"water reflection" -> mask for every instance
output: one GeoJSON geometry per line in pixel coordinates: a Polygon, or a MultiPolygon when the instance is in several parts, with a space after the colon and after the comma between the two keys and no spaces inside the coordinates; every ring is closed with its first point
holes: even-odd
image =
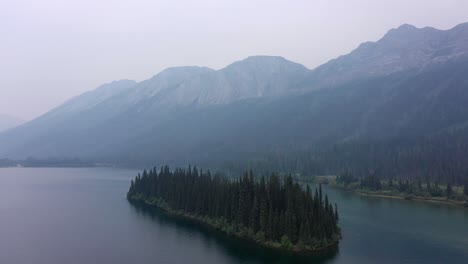
{"type": "Polygon", "coordinates": [[[190,220],[169,216],[156,208],[139,203],[131,203],[134,212],[143,217],[163,227],[173,229],[182,236],[187,237],[196,237],[203,242],[203,245],[208,248],[215,246],[223,250],[232,259],[238,263],[305,263],[328,263],[338,255],[338,251],[329,252],[318,255],[301,256],[266,248],[259,246],[254,243],[240,239],[228,237],[220,232],[190,220]]]}

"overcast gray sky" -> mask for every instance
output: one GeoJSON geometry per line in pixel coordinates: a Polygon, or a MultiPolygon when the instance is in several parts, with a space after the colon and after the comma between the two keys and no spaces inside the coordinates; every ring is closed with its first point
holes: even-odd
{"type": "Polygon", "coordinates": [[[37,117],[71,97],[92,89],[103,83],[119,79],[145,80],[169,66],[198,65],[218,69],[251,55],[278,55],[313,68],[335,57],[349,52],[362,42],[378,40],[387,31],[404,23],[412,24],[418,27],[430,26],[442,29],[447,29],[468,20],[468,0],[313,0],[295,1],[255,0],[213,1],[201,0],[189,1],[169,0],[165,1],[119,0],[10,0],[0,0],[0,112],[28,119],[37,117]]]}

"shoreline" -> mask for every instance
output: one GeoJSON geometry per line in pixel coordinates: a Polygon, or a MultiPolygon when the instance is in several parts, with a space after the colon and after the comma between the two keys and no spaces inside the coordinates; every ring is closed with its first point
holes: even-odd
{"type": "Polygon", "coordinates": [[[354,193],[363,196],[380,198],[389,199],[394,199],[420,202],[436,204],[445,205],[455,207],[468,209],[468,202],[464,202],[452,200],[441,198],[441,199],[410,195],[405,195],[395,194],[397,195],[381,193],[371,191],[367,191],[354,189],[348,189],[344,187],[332,184],[329,184],[330,187],[345,191],[354,193]]]}
{"type": "Polygon", "coordinates": [[[303,255],[316,255],[336,252],[338,249],[339,239],[322,247],[314,248],[299,248],[296,246],[292,246],[289,248],[285,248],[278,242],[267,241],[263,242],[247,236],[241,232],[229,233],[222,228],[211,222],[204,217],[202,217],[174,210],[164,203],[154,202],[140,198],[130,197],[128,199],[130,203],[137,203],[160,210],[163,213],[169,216],[192,221],[203,226],[214,230],[229,237],[243,240],[261,247],[292,254],[303,255]]]}
{"type": "Polygon", "coordinates": [[[441,204],[458,207],[464,208],[468,208],[468,204],[465,203],[467,202],[460,202],[452,200],[447,200],[430,198],[418,196],[411,196],[391,195],[375,193],[364,191],[357,190],[353,192],[363,196],[378,197],[378,198],[395,199],[422,202],[437,204],[441,204]]]}

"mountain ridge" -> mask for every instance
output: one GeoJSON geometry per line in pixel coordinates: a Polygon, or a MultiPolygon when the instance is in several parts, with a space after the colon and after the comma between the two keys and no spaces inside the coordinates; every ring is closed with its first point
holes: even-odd
{"type": "Polygon", "coordinates": [[[309,77],[309,81],[320,87],[333,87],[352,80],[373,78],[390,74],[395,72],[412,70],[417,69],[423,69],[439,63],[443,63],[450,60],[468,56],[468,23],[464,23],[447,30],[441,30],[430,27],[418,28],[408,24],[404,24],[397,28],[391,29],[381,38],[374,42],[365,42],[359,45],[356,49],[349,53],[332,60],[314,69],[313,74],[309,77]]]}
{"type": "Polygon", "coordinates": [[[467,24],[447,30],[420,29],[406,25],[390,31],[378,41],[361,44],[357,49],[312,70],[278,56],[252,56],[217,70],[195,66],[169,68],[142,82],[124,82],[121,91],[83,101],[78,107],[69,107],[70,102],[23,126],[0,134],[0,156],[16,158],[29,156],[48,157],[62,156],[88,158],[110,162],[152,162],[156,160],[169,162],[245,158],[251,155],[259,155],[274,148],[283,149],[287,146],[298,148],[308,148],[317,144],[330,145],[359,140],[413,139],[430,136],[467,122],[466,90],[468,79],[464,73],[468,68],[468,44],[467,24]],[[402,36],[414,30],[420,32],[411,39],[402,36]],[[69,108],[79,111],[60,111],[69,108]]]}

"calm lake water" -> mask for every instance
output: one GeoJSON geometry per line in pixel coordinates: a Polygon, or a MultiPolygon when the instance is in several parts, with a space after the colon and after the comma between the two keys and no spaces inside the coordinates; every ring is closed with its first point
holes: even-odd
{"type": "Polygon", "coordinates": [[[468,210],[459,208],[405,201],[363,197],[325,188],[332,201],[338,202],[344,238],[336,255],[325,257],[294,257],[252,247],[240,241],[233,241],[215,232],[199,229],[183,221],[175,221],[160,214],[139,209],[127,202],[125,196],[130,180],[138,171],[132,170],[97,168],[64,169],[58,168],[9,168],[0,170],[0,264],[35,263],[40,264],[69,263],[204,263],[368,263],[468,263],[468,210]]]}

